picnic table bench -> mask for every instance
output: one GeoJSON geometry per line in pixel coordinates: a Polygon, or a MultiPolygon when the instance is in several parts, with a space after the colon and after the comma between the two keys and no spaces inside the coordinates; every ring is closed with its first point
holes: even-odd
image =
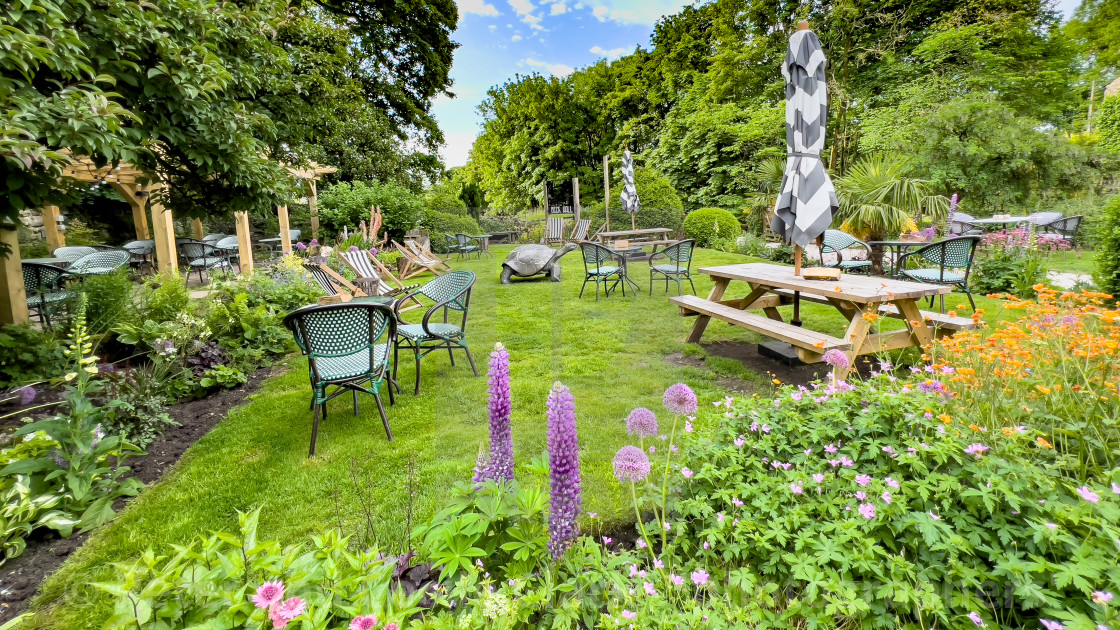
{"type": "MultiPolygon", "coordinates": [[[[857,356],[910,347],[923,347],[936,337],[977,326],[972,320],[918,309],[917,300],[950,292],[950,287],[897,280],[846,275],[839,280],[808,280],[794,275],[794,268],[764,263],[750,263],[706,268],[698,271],[712,277],[716,283],[707,299],[686,295],[669,298],[679,308],[682,315],[699,317],[687,339],[691,343],[699,342],[710,320],[714,318],[791,344],[804,363],[820,362],[825,352],[834,349],[845,352],[851,365],[857,356]],[[795,302],[795,292],[800,300],[830,305],[837,309],[850,323],[843,337],[837,337],[785,322],[777,307],[795,302]],[[879,316],[904,320],[907,329],[887,332],[872,332],[872,324],[879,316]],[[724,294],[732,280],[745,281],[751,290],[745,297],[724,300],[724,294]],[[762,310],[763,315],[752,313],[747,310],[762,310]]],[[[837,377],[844,378],[849,370],[836,369],[837,377]]]]}

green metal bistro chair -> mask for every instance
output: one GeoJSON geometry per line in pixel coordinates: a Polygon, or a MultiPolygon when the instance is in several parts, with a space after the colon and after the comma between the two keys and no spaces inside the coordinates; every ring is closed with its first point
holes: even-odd
{"type": "Polygon", "coordinates": [[[233,270],[225,251],[210,244],[191,240],[178,245],[179,251],[186,260],[187,272],[188,277],[191,269],[196,271],[200,282],[202,281],[202,274],[204,270],[208,273],[214,269],[233,270]]]}
{"type": "Polygon", "coordinates": [[[120,249],[98,251],[80,258],[71,263],[67,271],[71,276],[82,276],[103,275],[111,273],[116,270],[129,265],[132,256],[128,251],[120,249]]]}
{"type": "Polygon", "coordinates": [[[426,311],[421,324],[411,324],[401,321],[397,329],[397,338],[394,349],[393,370],[393,380],[396,381],[397,359],[401,345],[412,349],[415,360],[416,371],[415,396],[420,393],[421,359],[436,350],[447,349],[452,366],[455,366],[453,350],[461,349],[465,352],[474,375],[479,375],[465,338],[465,331],[472,288],[476,278],[474,272],[455,270],[438,277],[394,303],[394,309],[399,321],[401,306],[410,298],[424,296],[436,303],[426,311]],[[448,322],[449,311],[462,312],[462,319],[459,325],[448,322]],[[432,322],[432,316],[442,309],[444,323],[432,322]]]}
{"type": "MultiPolygon", "coordinates": [[[[380,395],[382,387],[388,384],[389,367],[389,346],[395,342],[396,322],[392,309],[385,305],[352,302],[343,304],[306,306],[289,313],[282,322],[291,330],[300,349],[309,359],[309,375],[313,393],[314,417],[309,456],[314,456],[320,420],[326,420],[328,401],[348,391],[352,391],[355,416],[359,414],[358,393],[366,393],[374,396],[389,441],[394,440],[380,395]],[[327,392],[333,386],[335,391],[327,392]]],[[[390,404],[394,403],[391,383],[388,385],[390,404]]]]}
{"type": "Polygon", "coordinates": [[[66,261],[72,263],[83,257],[97,252],[96,248],[84,246],[64,246],[55,249],[52,253],[53,257],[61,259],[66,261]]]}
{"type": "Polygon", "coordinates": [[[461,259],[465,254],[469,258],[471,254],[475,254],[479,259],[481,256],[481,241],[466,234],[457,233],[455,236],[458,247],[456,252],[461,259]]]}
{"type": "MultiPolygon", "coordinates": [[[[900,256],[896,265],[900,273],[913,280],[925,283],[957,286],[965,293],[975,313],[976,306],[968,286],[968,280],[974,259],[974,254],[981,237],[977,236],[963,236],[935,242],[900,256]],[[938,266],[908,269],[907,264],[912,257],[920,264],[924,261],[938,266]]],[[[940,303],[941,312],[945,311],[943,294],[940,303]]],[[[930,306],[933,306],[934,296],[930,296],[930,306]]]]}
{"type": "Polygon", "coordinates": [[[143,268],[146,264],[150,269],[154,269],[152,258],[155,246],[154,240],[136,240],[124,244],[121,248],[130,253],[130,265],[135,267],[139,272],[143,272],[143,268]]]}
{"type": "Polygon", "coordinates": [[[50,319],[52,309],[76,297],[77,293],[73,291],[63,290],[60,287],[69,274],[65,271],[55,266],[33,263],[22,263],[22,269],[24,278],[27,306],[29,310],[37,311],[41,324],[45,327],[49,328],[51,324],[50,319]]]}
{"type": "Polygon", "coordinates": [[[1059,218],[1044,224],[1039,224],[1039,230],[1043,232],[1056,234],[1061,238],[1067,241],[1071,247],[1077,247],[1077,238],[1083,215],[1078,215],[1069,217],[1059,218]]]}
{"type": "Polygon", "coordinates": [[[650,267],[650,291],[652,296],[654,275],[659,274],[665,277],[666,294],[668,293],[670,280],[674,280],[678,286],[678,296],[683,294],[681,279],[687,279],[696,295],[696,289],[690,274],[691,259],[695,243],[695,239],[686,239],[670,245],[660,252],[652,254],[649,259],[650,267]],[[673,262],[661,264],[654,264],[654,260],[659,257],[664,257],[673,262]]]}
{"type": "Polygon", "coordinates": [[[239,272],[241,269],[240,244],[237,236],[227,236],[214,243],[214,247],[220,255],[224,256],[231,269],[233,264],[237,265],[239,272]]]}
{"type": "Polygon", "coordinates": [[[627,282],[632,283],[627,276],[627,270],[626,261],[623,255],[597,243],[585,241],[579,244],[583,258],[585,269],[585,279],[581,287],[580,298],[582,298],[587,282],[594,282],[596,287],[596,301],[599,301],[599,287],[602,283],[604,290],[604,297],[608,297],[613,290],[621,284],[624,297],[627,282]]]}
{"type": "Polygon", "coordinates": [[[447,253],[450,259],[450,256],[459,252],[459,242],[455,235],[447,233],[444,233],[446,243],[447,253]]]}
{"type": "Polygon", "coordinates": [[[844,272],[863,272],[870,273],[872,265],[872,260],[844,260],[842,250],[849,249],[857,245],[863,248],[870,255],[871,249],[869,245],[857,238],[841,230],[827,229],[824,235],[824,242],[821,251],[821,265],[828,267],[838,267],[844,272]],[[825,253],[834,253],[837,257],[836,263],[830,264],[825,262],[824,257],[825,253]]]}

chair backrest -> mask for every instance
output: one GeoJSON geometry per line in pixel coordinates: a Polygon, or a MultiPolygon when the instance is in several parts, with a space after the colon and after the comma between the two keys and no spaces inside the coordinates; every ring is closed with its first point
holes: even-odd
{"type": "Polygon", "coordinates": [[[563,217],[548,217],[546,224],[546,241],[551,242],[558,241],[563,239],[563,217]]]}
{"type": "Polygon", "coordinates": [[[1080,223],[1083,217],[1082,214],[1070,217],[1060,218],[1042,226],[1065,236],[1076,236],[1079,229],[1080,223]]]}
{"type": "Polygon", "coordinates": [[[124,250],[135,256],[143,256],[151,253],[154,249],[154,240],[137,240],[129,242],[122,246],[124,250]]]}
{"type": "Polygon", "coordinates": [[[612,259],[615,254],[612,250],[600,244],[587,241],[579,243],[586,271],[592,268],[598,270],[603,263],[612,259]]]}
{"type": "Polygon", "coordinates": [[[214,247],[224,250],[239,250],[239,241],[237,236],[227,236],[214,243],[214,247]]]}
{"type": "Polygon", "coordinates": [[[975,219],[973,216],[962,212],[955,212],[950,215],[948,229],[950,234],[963,234],[976,227],[972,223],[975,219]]]}
{"type": "Polygon", "coordinates": [[[64,246],[55,249],[52,254],[55,257],[69,262],[73,262],[83,257],[98,252],[95,248],[83,246],[64,246]]]}
{"type": "Polygon", "coordinates": [[[396,320],[390,306],[363,302],[352,302],[339,304],[306,306],[289,313],[283,320],[284,325],[291,330],[302,352],[309,357],[312,370],[318,379],[317,358],[347,356],[366,351],[369,357],[369,373],[374,373],[378,367],[376,363],[376,353],[370,352],[386,335],[390,343],[395,336],[396,320]]]}
{"type": "Polygon", "coordinates": [[[320,264],[311,262],[306,262],[301,266],[311,274],[312,278],[317,282],[328,296],[333,296],[340,292],[333,282],[329,275],[324,272],[320,264]]]}
{"type": "Polygon", "coordinates": [[[454,270],[430,281],[416,291],[424,295],[438,304],[447,302],[446,307],[452,310],[466,312],[469,307],[470,295],[476,276],[474,272],[459,270],[454,270]]]}
{"type": "Polygon", "coordinates": [[[921,248],[914,253],[929,262],[946,269],[966,269],[971,267],[975,250],[982,237],[976,236],[964,236],[966,237],[951,238],[936,242],[921,248]]]}
{"type": "Polygon", "coordinates": [[[213,245],[225,238],[227,235],[219,233],[211,233],[213,234],[208,234],[201,239],[201,242],[213,245]]]}
{"type": "MultiPolygon", "coordinates": [[[[289,231],[290,241],[294,243],[295,242],[300,240],[302,233],[302,231],[298,229],[290,229],[289,231]]],[[[276,238],[282,238],[282,233],[278,233],[276,238]]]]}
{"type": "Polygon", "coordinates": [[[690,267],[693,250],[694,249],[695,239],[685,239],[666,247],[662,252],[680,268],[686,268],[690,267]]]}
{"type": "Polygon", "coordinates": [[[23,263],[22,268],[25,285],[25,291],[28,296],[32,296],[47,292],[56,286],[58,280],[66,275],[66,271],[54,266],[35,263],[23,263]]]}
{"type": "Polygon", "coordinates": [[[444,233],[448,247],[458,247],[459,242],[456,236],[448,233],[444,233]]]}
{"type": "Polygon", "coordinates": [[[1047,211],[1045,212],[1036,212],[1029,215],[1029,222],[1034,225],[1041,226],[1049,224],[1057,220],[1062,218],[1062,213],[1054,211],[1047,211]]]}
{"type": "Polygon", "coordinates": [[[409,249],[414,257],[418,258],[422,262],[429,265],[439,262],[438,260],[434,260],[435,256],[420,246],[418,242],[414,240],[408,240],[404,243],[409,249]]]}
{"type": "Polygon", "coordinates": [[[214,245],[198,241],[191,240],[178,244],[178,249],[182,256],[189,259],[197,259],[209,257],[215,257],[220,255],[214,245]]]}
{"type": "Polygon", "coordinates": [[[578,242],[586,239],[590,223],[590,219],[580,219],[575,225],[570,236],[570,240],[578,242]]]}
{"type": "Polygon", "coordinates": [[[96,251],[73,262],[67,270],[71,273],[83,273],[92,269],[116,269],[128,265],[132,255],[127,251],[119,249],[115,250],[96,251]]]}
{"type": "Polygon", "coordinates": [[[465,234],[458,233],[454,235],[458,245],[461,247],[469,245],[471,240],[471,237],[465,234]]]}

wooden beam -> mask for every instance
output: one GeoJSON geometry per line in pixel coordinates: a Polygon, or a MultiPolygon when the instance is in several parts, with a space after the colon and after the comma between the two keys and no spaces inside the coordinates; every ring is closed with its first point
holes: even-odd
{"type": "Polygon", "coordinates": [[[311,239],[317,239],[319,234],[319,220],[317,204],[317,186],[315,180],[306,180],[305,184],[308,201],[311,227],[311,239]]]}
{"type": "Polygon", "coordinates": [[[18,237],[18,232],[12,224],[0,225],[0,243],[6,245],[9,251],[6,257],[0,258],[0,324],[26,324],[29,319],[18,237]]]}
{"type": "Polygon", "coordinates": [[[60,214],[58,206],[48,205],[43,207],[41,212],[44,225],[44,231],[49,250],[52,252],[56,249],[66,245],[65,236],[58,228],[58,218],[60,214]]]}
{"type": "Polygon", "coordinates": [[[201,220],[196,217],[192,222],[193,235],[195,240],[200,241],[202,240],[205,234],[205,228],[201,220]]]}
{"type": "Polygon", "coordinates": [[[248,275],[254,273],[254,266],[253,251],[249,229],[249,222],[247,212],[235,212],[236,230],[239,245],[240,267],[242,275],[248,275]]]}
{"type": "Polygon", "coordinates": [[[178,260],[172,211],[164,209],[161,203],[152,203],[150,207],[153,231],[153,239],[155,243],[155,256],[159,272],[169,272],[173,274],[178,272],[178,260]]]}
{"type": "Polygon", "coordinates": [[[146,211],[148,200],[148,193],[137,184],[117,181],[110,185],[128,202],[131,208],[137,240],[151,240],[146,211]]]}
{"type": "Polygon", "coordinates": [[[284,255],[290,255],[292,251],[292,247],[288,207],[286,205],[277,207],[278,212],[281,249],[284,255]]]}
{"type": "Polygon", "coordinates": [[[578,222],[580,220],[581,216],[580,191],[578,178],[572,178],[573,196],[573,206],[574,220],[578,222]]]}

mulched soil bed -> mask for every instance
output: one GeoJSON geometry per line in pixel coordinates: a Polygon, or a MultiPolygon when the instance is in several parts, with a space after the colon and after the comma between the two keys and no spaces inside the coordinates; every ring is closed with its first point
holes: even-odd
{"type": "MultiPolygon", "coordinates": [[[[171,427],[145,449],[146,455],[129,460],[131,474],[147,484],[154,482],[184,454],[187,449],[224,419],[231,408],[239,405],[250,395],[256,391],[264,380],[275,374],[278,368],[264,368],[249,376],[248,383],[236,389],[224,391],[203,399],[189,401],[169,407],[169,415],[181,426],[171,427]]],[[[40,530],[27,541],[27,548],[22,555],[0,567],[0,624],[21,613],[44,579],[85,542],[88,534],[75,535],[68,539],[62,539],[49,530],[40,530]]],[[[57,394],[41,390],[37,404],[57,398],[57,394]]],[[[20,409],[14,406],[0,408],[0,415],[20,409]]]]}

